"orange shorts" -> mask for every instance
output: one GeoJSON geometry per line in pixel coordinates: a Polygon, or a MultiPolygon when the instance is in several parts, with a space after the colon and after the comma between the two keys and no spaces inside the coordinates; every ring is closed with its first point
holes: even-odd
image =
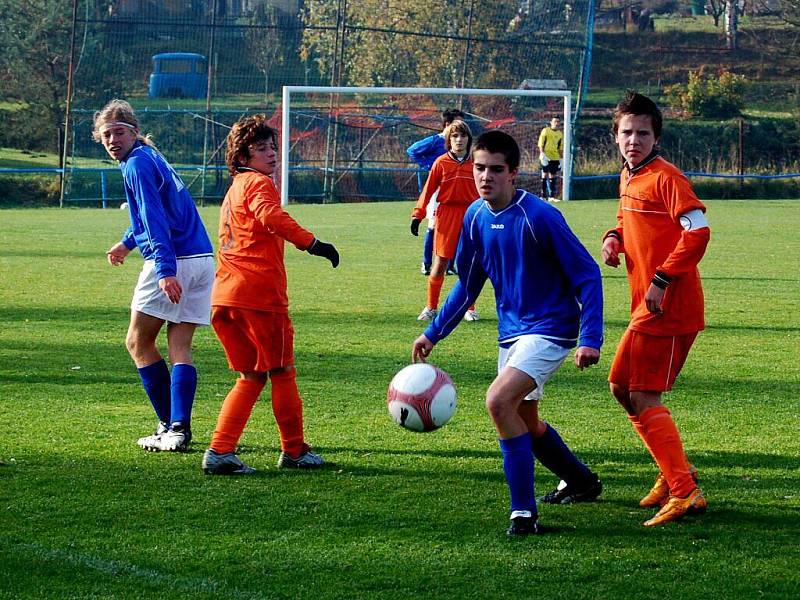
{"type": "Polygon", "coordinates": [[[217,307],[212,308],[211,323],[224,349],[230,368],[240,372],[264,372],[294,364],[293,345],[294,332],[290,318],[286,313],[267,312],[233,307],[217,307]]]}
{"type": "Polygon", "coordinates": [[[609,382],[620,386],[630,391],[664,392],[672,389],[672,385],[683,366],[697,334],[693,333],[674,336],[654,336],[627,329],[621,339],[612,363],[608,378],[609,382]]]}
{"type": "Polygon", "coordinates": [[[463,222],[463,218],[468,206],[460,204],[454,205],[440,204],[436,209],[436,219],[434,228],[434,251],[436,255],[445,258],[455,258],[457,248],[463,222]]]}

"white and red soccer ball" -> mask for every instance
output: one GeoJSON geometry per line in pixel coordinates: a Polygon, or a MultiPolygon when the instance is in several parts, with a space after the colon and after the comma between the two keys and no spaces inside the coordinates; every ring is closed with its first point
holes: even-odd
{"type": "Polygon", "coordinates": [[[406,429],[417,432],[426,432],[438,429],[449,421],[456,409],[456,390],[450,377],[442,370],[432,365],[424,363],[417,363],[405,367],[396,374],[390,383],[387,394],[387,405],[393,420],[406,429]]]}

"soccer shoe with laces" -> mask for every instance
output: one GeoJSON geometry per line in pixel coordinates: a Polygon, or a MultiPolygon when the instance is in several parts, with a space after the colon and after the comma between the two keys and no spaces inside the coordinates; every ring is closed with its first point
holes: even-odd
{"type": "Polygon", "coordinates": [[[590,502],[596,500],[600,495],[602,491],[602,484],[598,477],[593,474],[593,479],[587,484],[579,488],[576,486],[564,484],[562,481],[556,489],[539,498],[540,502],[551,504],[569,504],[581,502],[590,502]]]}
{"type": "Polygon", "coordinates": [[[205,474],[212,475],[250,475],[256,473],[256,469],[249,466],[244,463],[233,453],[218,453],[210,448],[205,451],[202,462],[202,468],[205,474]]]}
{"type": "Polygon", "coordinates": [[[700,514],[705,512],[707,508],[707,502],[699,488],[696,488],[684,498],[680,498],[672,495],[667,502],[658,512],[654,517],[644,522],[644,526],[648,527],[661,525],[678,520],[689,514],[700,514]]]}
{"type": "Polygon", "coordinates": [[[278,468],[301,469],[311,469],[321,467],[324,463],[324,459],[311,451],[309,446],[305,445],[302,454],[297,458],[292,458],[287,452],[281,452],[277,464],[278,468]]]}
{"type": "Polygon", "coordinates": [[[186,452],[191,441],[192,435],[189,429],[177,424],[173,424],[168,431],[163,434],[159,441],[159,450],[166,452],[186,452]]]}
{"type": "Polygon", "coordinates": [[[479,314],[474,310],[467,310],[464,315],[463,319],[468,322],[474,322],[479,320],[480,318],[479,314]]]}
{"type": "Polygon", "coordinates": [[[137,444],[139,446],[145,450],[155,452],[160,451],[160,439],[162,435],[168,431],[168,426],[163,422],[159,422],[156,431],[152,434],[138,439],[137,444]]]}
{"type": "Polygon", "coordinates": [[[506,532],[509,537],[514,537],[540,534],[538,523],[538,515],[522,516],[515,516],[511,518],[510,525],[506,532]]]}
{"type": "Polygon", "coordinates": [[[425,307],[421,312],[417,318],[417,320],[424,321],[428,321],[433,319],[437,315],[437,310],[427,307],[425,307]]]}
{"type": "MultiPolygon", "coordinates": [[[[664,506],[670,498],[668,483],[662,472],[659,472],[651,490],[639,501],[639,506],[644,508],[659,507],[664,506]]],[[[693,465],[689,465],[690,474],[694,482],[698,483],[698,471],[693,465]]]]}

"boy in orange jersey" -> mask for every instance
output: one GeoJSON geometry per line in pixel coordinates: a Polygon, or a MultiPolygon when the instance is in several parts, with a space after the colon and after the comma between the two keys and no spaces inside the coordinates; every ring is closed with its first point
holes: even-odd
{"type": "Polygon", "coordinates": [[[619,255],[624,253],[631,294],[631,321],[619,344],[609,375],[611,393],[627,412],[631,423],[660,468],[654,487],[640,502],[641,507],[661,507],[656,516],[644,522],[645,526],[661,525],[691,514],[704,512],[708,504],[696,482],[696,472],[687,460],[679,432],[668,409],[662,404],[662,394],[670,390],[685,361],[698,332],[704,328],[704,307],[702,287],[697,266],[704,254],[710,237],[704,206],[697,198],[690,183],[680,170],[659,156],[656,147],[662,128],[662,115],[650,98],[629,91],[614,112],[613,129],[618,146],[625,161],[620,178],[620,202],[617,214],[618,227],[605,233],[601,256],[607,265],[617,267],[620,263],[619,255]]]}
{"type": "MultiPolygon", "coordinates": [[[[420,314],[417,320],[430,321],[437,313],[441,290],[448,265],[455,256],[462,225],[463,216],[467,208],[478,196],[472,172],[473,164],[470,155],[472,135],[468,125],[463,120],[455,120],[444,130],[446,153],[436,159],[417,203],[412,212],[411,233],[417,237],[421,220],[425,218],[427,205],[438,190],[434,239],[434,256],[428,283],[428,297],[426,306],[420,314]]],[[[477,321],[479,317],[473,304],[464,315],[466,321],[477,321]]]]}
{"type": "Polygon", "coordinates": [[[236,447],[256,401],[269,379],[272,386],[272,406],[281,437],[281,451],[278,468],[316,468],[325,462],[304,441],[302,406],[296,383],[293,350],[293,328],[288,313],[287,283],[284,261],[284,239],[311,254],[327,258],[335,269],[339,262],[339,254],[333,245],[318,240],[282,209],[279,195],[271,178],[277,163],[277,132],[268,126],[265,114],[241,118],[228,134],[226,162],[233,181],[221,207],[219,263],[212,295],[212,325],[224,348],[230,367],[241,374],[224,400],[210,446],[203,456],[202,467],[207,474],[250,474],[256,471],[243,463],[235,454],[236,447]]]}

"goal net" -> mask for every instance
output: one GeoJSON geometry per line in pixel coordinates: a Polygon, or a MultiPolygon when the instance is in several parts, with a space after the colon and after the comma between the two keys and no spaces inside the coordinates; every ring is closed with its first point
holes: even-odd
{"type": "Polygon", "coordinates": [[[560,118],[564,134],[562,170],[563,198],[568,201],[571,165],[571,91],[564,89],[492,89],[284,86],[281,124],[281,158],[280,181],[283,202],[349,202],[409,199],[417,197],[427,176],[427,169],[414,163],[406,153],[407,148],[420,139],[441,132],[442,111],[451,108],[461,109],[474,137],[489,129],[501,129],[514,137],[520,146],[521,160],[517,185],[539,194],[541,187],[538,140],[541,131],[555,117],[560,118]]]}

